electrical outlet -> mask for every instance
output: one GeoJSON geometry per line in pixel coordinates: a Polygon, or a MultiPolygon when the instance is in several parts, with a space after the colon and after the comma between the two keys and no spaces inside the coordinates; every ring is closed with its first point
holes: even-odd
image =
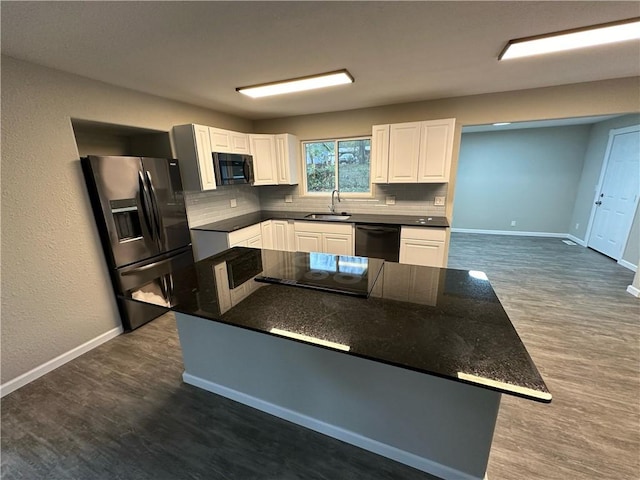
{"type": "Polygon", "coordinates": [[[445,196],[435,196],[434,203],[435,206],[444,206],[445,204],[445,196]]]}
{"type": "Polygon", "coordinates": [[[284,198],[285,203],[291,203],[293,202],[293,198],[291,194],[286,194],[284,198]]]}
{"type": "Polygon", "coordinates": [[[516,226],[516,221],[514,220],[511,221],[511,226],[514,227],[512,226],[516,226]]]}
{"type": "Polygon", "coordinates": [[[230,206],[233,208],[237,207],[237,201],[234,197],[234,199],[230,199],[230,206]]]}
{"type": "Polygon", "coordinates": [[[396,201],[396,197],[391,195],[387,196],[386,195],[385,204],[388,205],[395,205],[396,201]]]}

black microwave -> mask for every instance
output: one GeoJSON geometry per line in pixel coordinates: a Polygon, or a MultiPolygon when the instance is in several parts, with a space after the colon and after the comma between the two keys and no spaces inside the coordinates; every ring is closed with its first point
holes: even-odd
{"type": "Polygon", "coordinates": [[[253,164],[253,157],[248,155],[225,153],[221,153],[213,152],[213,164],[215,177],[217,185],[250,184],[254,183],[253,164]]]}

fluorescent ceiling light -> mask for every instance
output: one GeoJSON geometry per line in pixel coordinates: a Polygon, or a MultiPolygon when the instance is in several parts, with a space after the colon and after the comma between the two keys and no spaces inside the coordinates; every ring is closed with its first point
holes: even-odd
{"type": "Polygon", "coordinates": [[[491,124],[494,126],[502,126],[509,125],[512,123],[510,122],[498,122],[496,123],[491,124]]]}
{"type": "Polygon", "coordinates": [[[330,72],[269,83],[235,88],[240,93],[255,98],[309,90],[344,84],[353,83],[354,79],[346,69],[330,72]]]}
{"type": "Polygon", "coordinates": [[[502,60],[555,52],[630,40],[640,39],[640,18],[635,18],[620,21],[535,36],[510,40],[505,48],[497,58],[502,60]]]}

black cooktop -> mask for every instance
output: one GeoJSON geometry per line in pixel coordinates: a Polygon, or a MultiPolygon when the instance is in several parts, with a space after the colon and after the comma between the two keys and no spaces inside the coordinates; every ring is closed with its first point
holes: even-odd
{"type": "Polygon", "coordinates": [[[317,253],[289,252],[280,252],[263,250],[263,261],[264,269],[261,275],[256,276],[255,280],[259,282],[281,284],[298,287],[326,291],[367,298],[373,289],[384,264],[384,260],[352,256],[317,253]]]}

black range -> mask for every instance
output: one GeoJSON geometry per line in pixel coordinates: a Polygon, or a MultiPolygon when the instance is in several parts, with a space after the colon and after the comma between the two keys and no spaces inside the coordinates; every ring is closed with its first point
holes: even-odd
{"type": "Polygon", "coordinates": [[[198,262],[173,274],[174,287],[171,310],[271,335],[276,331],[284,331],[350,347],[343,353],[546,403],[551,402],[551,395],[537,369],[483,272],[415,266],[358,257],[251,249],[236,247],[198,262]],[[250,278],[238,287],[233,281],[233,271],[250,278]],[[360,293],[349,292],[356,285],[360,293]],[[328,281],[337,274],[339,280],[328,281]]]}

